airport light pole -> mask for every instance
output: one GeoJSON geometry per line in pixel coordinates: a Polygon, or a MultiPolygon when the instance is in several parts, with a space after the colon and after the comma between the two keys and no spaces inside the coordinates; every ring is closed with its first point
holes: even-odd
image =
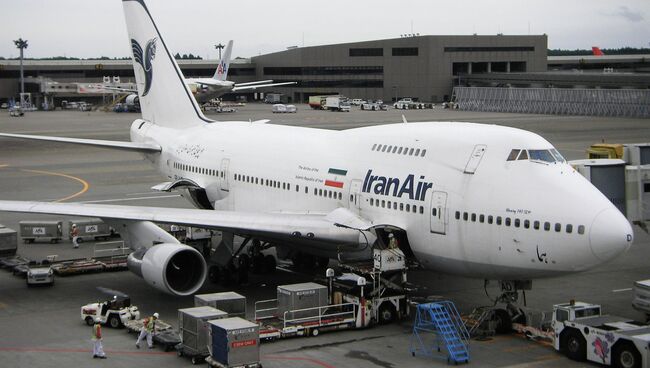
{"type": "Polygon", "coordinates": [[[24,51],[28,46],[28,41],[21,38],[17,40],[12,41],[15,43],[16,47],[20,49],[20,71],[21,97],[23,93],[24,95],[24,76],[23,63],[24,51]]]}
{"type": "Polygon", "coordinates": [[[220,43],[216,45],[215,44],[215,48],[218,50],[219,54],[219,60],[221,60],[222,53],[222,49],[226,46],[220,43]]]}

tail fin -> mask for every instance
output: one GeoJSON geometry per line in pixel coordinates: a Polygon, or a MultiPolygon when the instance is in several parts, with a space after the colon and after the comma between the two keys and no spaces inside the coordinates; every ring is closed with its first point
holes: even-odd
{"type": "Polygon", "coordinates": [[[161,126],[176,128],[188,127],[211,121],[204,116],[185,83],[183,75],[162,37],[152,17],[143,0],[123,0],[124,11],[133,57],[133,64],[143,119],[161,126]]]}
{"type": "Polygon", "coordinates": [[[227,76],[229,68],[230,61],[233,43],[231,39],[227,45],[218,66],[213,77],[215,80],[223,81],[227,80],[227,76]]]}
{"type": "Polygon", "coordinates": [[[595,46],[592,47],[592,52],[594,56],[601,56],[605,55],[601,50],[599,47],[595,46]]]}

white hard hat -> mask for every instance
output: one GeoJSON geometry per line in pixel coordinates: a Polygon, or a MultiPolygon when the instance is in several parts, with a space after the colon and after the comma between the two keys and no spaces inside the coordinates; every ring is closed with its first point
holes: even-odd
{"type": "Polygon", "coordinates": [[[76,224],[72,224],[73,229],[75,226],[76,228],[76,224]]]}
{"type": "Polygon", "coordinates": [[[94,320],[95,323],[100,323],[101,321],[102,320],[98,317],[95,317],[94,320]]]}
{"type": "Polygon", "coordinates": [[[153,314],[153,318],[154,316],[157,320],[159,318],[159,314],[157,312],[153,314]]]}
{"type": "Polygon", "coordinates": [[[389,235],[389,239],[390,238],[394,237],[393,233],[389,233],[388,237],[389,235]]]}

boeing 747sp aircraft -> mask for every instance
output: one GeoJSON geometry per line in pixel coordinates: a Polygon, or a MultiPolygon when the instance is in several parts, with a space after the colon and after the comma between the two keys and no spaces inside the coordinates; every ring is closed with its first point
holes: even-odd
{"type": "Polygon", "coordinates": [[[212,121],[203,115],[143,0],[123,0],[123,4],[143,117],[132,122],[130,142],[9,134],[5,137],[74,143],[139,152],[168,180],[155,189],[180,192],[198,208],[186,209],[67,203],[0,201],[1,211],[100,217],[114,226],[135,251],[129,258],[129,266],[153,287],[175,295],[191,295],[200,288],[207,276],[206,260],[200,252],[179,242],[153,222],[219,229],[225,238],[211,258],[225,265],[231,259],[231,240],[234,235],[276,246],[281,254],[300,253],[320,257],[364,257],[375,242],[381,243],[388,229],[400,239],[399,246],[427,270],[491,280],[527,280],[588,270],[616,257],[631,247],[634,232],[626,219],[606,197],[574,170],[548,141],[530,132],[501,126],[450,122],[401,123],[337,131],[267,124],[263,121],[212,121]]]}

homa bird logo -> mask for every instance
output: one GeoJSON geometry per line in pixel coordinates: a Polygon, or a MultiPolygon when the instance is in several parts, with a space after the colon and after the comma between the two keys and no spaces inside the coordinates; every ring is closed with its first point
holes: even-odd
{"type": "Polygon", "coordinates": [[[132,48],[134,59],[137,63],[141,65],[143,69],[145,78],[145,83],[144,90],[142,94],[142,98],[147,95],[151,86],[153,70],[152,66],[152,62],[155,57],[157,37],[155,37],[146,42],[144,52],[140,45],[135,39],[131,39],[132,48]]]}

